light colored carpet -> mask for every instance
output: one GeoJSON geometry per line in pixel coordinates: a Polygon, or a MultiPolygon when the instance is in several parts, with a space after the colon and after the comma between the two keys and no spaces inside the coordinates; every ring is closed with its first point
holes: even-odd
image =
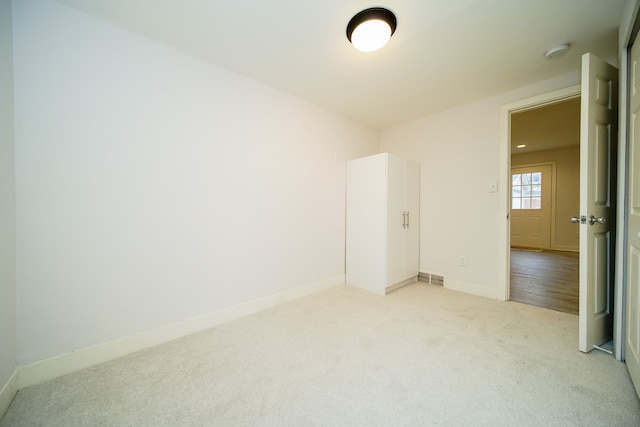
{"type": "Polygon", "coordinates": [[[624,365],[605,353],[581,354],[577,349],[577,316],[514,303],[505,303],[458,293],[419,282],[382,297],[345,285],[160,346],[20,391],[0,426],[412,426],[421,425],[551,426],[555,425],[640,426],[640,405],[624,365]]]}

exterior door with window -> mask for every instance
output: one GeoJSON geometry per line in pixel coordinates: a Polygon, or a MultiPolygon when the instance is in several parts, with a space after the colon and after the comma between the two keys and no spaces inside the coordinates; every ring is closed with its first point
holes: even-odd
{"type": "Polygon", "coordinates": [[[546,165],[512,168],[510,229],[511,233],[511,246],[518,247],[549,249],[551,240],[551,199],[552,165],[546,165]]]}

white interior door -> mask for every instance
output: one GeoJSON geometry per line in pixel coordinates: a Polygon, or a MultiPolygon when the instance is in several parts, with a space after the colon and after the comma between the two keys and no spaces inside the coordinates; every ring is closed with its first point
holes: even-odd
{"type": "Polygon", "coordinates": [[[550,249],[551,236],[552,170],[552,165],[535,166],[512,168],[511,173],[512,178],[511,187],[511,211],[510,215],[511,225],[510,229],[511,237],[511,246],[533,248],[550,249]]]}
{"type": "Polygon", "coordinates": [[[629,183],[627,194],[628,206],[627,269],[626,344],[626,351],[625,360],[637,393],[640,395],[640,41],[637,37],[631,49],[630,68],[630,92],[629,145],[628,162],[629,183]]]}
{"type": "Polygon", "coordinates": [[[580,268],[579,347],[580,351],[587,352],[611,339],[613,332],[613,266],[615,242],[615,218],[617,141],[618,69],[587,52],[582,58],[581,136],[580,163],[580,214],[584,220],[580,226],[580,268]]]}

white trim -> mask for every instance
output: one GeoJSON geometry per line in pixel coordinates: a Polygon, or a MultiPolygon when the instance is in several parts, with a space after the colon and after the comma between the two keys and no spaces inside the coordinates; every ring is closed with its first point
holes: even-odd
{"type": "Polygon", "coordinates": [[[577,246],[555,245],[557,246],[553,246],[552,249],[557,251],[574,252],[579,252],[579,247],[577,246]]]}
{"type": "Polygon", "coordinates": [[[418,281],[418,276],[415,276],[410,278],[392,285],[385,288],[385,295],[410,284],[418,281]]]}
{"type": "Polygon", "coordinates": [[[614,299],[613,342],[618,344],[613,346],[614,356],[618,361],[624,361],[626,348],[626,312],[627,308],[626,285],[628,255],[627,250],[627,235],[628,225],[627,208],[628,176],[627,165],[628,161],[627,157],[629,136],[627,129],[629,125],[628,114],[629,85],[630,79],[628,71],[628,53],[626,46],[620,49],[618,120],[618,162],[617,189],[616,242],[616,259],[614,265],[615,272],[614,299]]]}
{"type": "Polygon", "coordinates": [[[9,407],[15,396],[18,390],[18,377],[17,372],[15,369],[12,375],[4,386],[0,392],[0,421],[9,407]]]}
{"type": "Polygon", "coordinates": [[[627,0],[625,4],[619,28],[619,57],[620,61],[619,74],[619,105],[618,136],[619,140],[618,163],[618,179],[617,220],[615,278],[614,323],[613,327],[614,357],[621,362],[625,359],[626,343],[626,323],[627,297],[626,292],[628,252],[627,247],[627,203],[628,181],[627,156],[629,140],[628,128],[629,124],[629,114],[628,103],[630,87],[629,62],[629,55],[628,48],[632,43],[634,26],[640,17],[640,0],[627,0]]]}
{"type": "MultiPolygon", "coordinates": [[[[502,106],[500,116],[501,123],[500,148],[500,176],[505,183],[510,183],[510,157],[511,153],[510,146],[511,128],[510,117],[512,113],[531,109],[580,96],[581,85],[573,86],[522,100],[502,106]]],[[[502,301],[509,301],[509,276],[510,272],[509,253],[510,244],[509,233],[509,221],[508,216],[510,211],[509,206],[509,185],[502,185],[499,197],[499,212],[503,213],[504,222],[499,227],[498,281],[497,298],[502,301]]]]}
{"type": "Polygon", "coordinates": [[[19,389],[46,381],[87,368],[154,346],[222,324],[252,314],[304,297],[335,286],[345,284],[345,275],[339,275],[280,293],[268,296],[164,326],[156,329],[78,350],[17,368],[19,389]]]}
{"type": "Polygon", "coordinates": [[[496,299],[496,288],[484,285],[469,282],[465,282],[447,278],[444,283],[444,288],[465,293],[488,298],[492,299],[496,299]]]}

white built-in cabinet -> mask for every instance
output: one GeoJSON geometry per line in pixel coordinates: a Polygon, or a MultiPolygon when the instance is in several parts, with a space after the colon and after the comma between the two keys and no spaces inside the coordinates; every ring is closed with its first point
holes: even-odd
{"type": "Polygon", "coordinates": [[[387,153],[347,161],[346,236],[346,283],[363,288],[383,295],[399,287],[416,280],[419,272],[419,206],[420,164],[387,153]]]}

